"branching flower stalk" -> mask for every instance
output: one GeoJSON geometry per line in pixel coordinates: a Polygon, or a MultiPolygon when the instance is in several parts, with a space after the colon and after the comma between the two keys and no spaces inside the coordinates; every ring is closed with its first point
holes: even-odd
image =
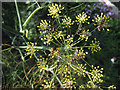
{"type": "MultiPolygon", "coordinates": [[[[57,3],[53,3],[49,6],[48,11],[50,13],[46,14],[53,19],[51,20],[41,20],[38,29],[42,35],[40,39],[41,43],[46,47],[49,49],[45,50],[47,49],[43,50],[48,53],[39,55],[39,52],[38,54],[34,54],[37,53],[37,50],[40,49],[38,45],[33,43],[32,42],[27,45],[26,54],[26,55],[30,55],[30,59],[34,56],[36,56],[37,60],[37,65],[41,73],[44,71],[52,73],[53,77],[52,75],[51,77],[49,73],[49,79],[47,73],[47,77],[42,78],[44,82],[40,85],[44,88],[54,88],[60,85],[60,87],[65,88],[75,88],[78,86],[81,88],[103,88],[98,85],[103,82],[102,78],[103,76],[102,71],[103,73],[103,68],[100,69],[99,66],[95,67],[88,64],[85,57],[87,56],[88,52],[87,50],[91,50],[92,53],[96,52],[101,50],[100,45],[100,43],[95,37],[91,44],[87,44],[89,43],[87,42],[92,36],[95,32],[94,31],[98,29],[98,31],[102,31],[100,30],[105,27],[105,28],[109,27],[109,23],[108,17],[105,17],[102,12],[100,17],[99,14],[95,19],[91,19],[94,23],[87,22],[92,18],[89,16],[84,12],[81,13],[77,15],[76,16],[75,20],[72,20],[70,16],[64,15],[62,17],[59,15],[62,15],[62,10],[64,10],[64,6],[63,8],[60,3],[59,6],[57,3]],[[86,25],[91,24],[96,26],[97,25],[98,26],[93,29],[89,28],[84,25],[88,24],[86,25]],[[71,29],[71,27],[75,27],[73,26],[77,25],[78,29],[73,31],[75,31],[75,33],[73,33],[71,29]],[[81,42],[83,42],[88,43],[83,46],[82,46],[81,42]],[[83,78],[87,78],[90,80],[85,81],[84,82],[83,78]],[[87,69],[86,65],[90,66],[90,70],[87,69]],[[82,84],[78,85],[77,82],[79,83],[80,80],[82,84]],[[85,62],[84,66],[82,62],[83,61],[85,62]],[[76,75],[78,79],[74,78],[76,75]],[[55,79],[56,76],[57,82],[55,79]]],[[[109,31],[108,28],[107,31],[109,31]]]]}

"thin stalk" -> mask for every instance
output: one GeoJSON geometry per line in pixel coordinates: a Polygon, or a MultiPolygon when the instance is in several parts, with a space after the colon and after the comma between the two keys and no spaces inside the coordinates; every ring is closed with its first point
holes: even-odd
{"type": "Polygon", "coordinates": [[[93,69],[90,65],[91,64],[87,63],[83,58],[82,60],[87,64],[93,69]]]}
{"type": "Polygon", "coordinates": [[[57,60],[54,64],[49,67],[51,68],[56,64],[58,64],[56,63],[60,61],[57,60]]]}
{"type": "Polygon", "coordinates": [[[78,8],[85,3],[81,3],[83,4],[80,4],[76,6],[69,9],[69,10],[78,8]]]}
{"type": "Polygon", "coordinates": [[[95,85],[89,74],[86,72],[85,72],[93,84],[95,87],[95,85]]]}
{"type": "Polygon", "coordinates": [[[56,38],[55,40],[62,46],[62,42],[61,44],[56,38]]]}
{"type": "MultiPolygon", "coordinates": [[[[53,75],[53,77],[51,81],[50,85],[50,87],[53,81],[54,81],[55,75],[53,75]]],[[[56,75],[57,71],[56,69],[55,73],[56,75]]]]}
{"type": "Polygon", "coordinates": [[[19,12],[18,8],[17,1],[15,0],[15,4],[17,13],[19,24],[20,32],[23,33],[21,21],[19,12]]]}
{"type": "Polygon", "coordinates": [[[58,18],[59,25],[60,23],[60,18],[58,16],[57,20],[58,18]]]}
{"type": "MultiPolygon", "coordinates": [[[[42,46],[35,46],[32,48],[36,48],[37,47],[37,49],[44,49],[46,48],[42,46]]],[[[27,48],[27,46],[16,46],[19,48],[27,48]]]]}
{"type": "MultiPolygon", "coordinates": [[[[21,56],[22,61],[23,60],[22,64],[23,68],[23,70],[25,74],[26,75],[25,66],[24,64],[25,60],[21,51],[18,47],[17,49],[19,52],[21,56]]],[[[29,81],[28,77],[26,76],[27,77],[25,78],[29,81]]]]}
{"type": "Polygon", "coordinates": [[[54,41],[50,41],[53,43],[58,46],[60,46],[60,45],[54,42],[54,41]]]}
{"type": "Polygon", "coordinates": [[[38,0],[35,0],[35,1],[39,8],[40,8],[40,6],[37,1],[38,0]]]}
{"type": "Polygon", "coordinates": [[[79,30],[81,30],[82,26],[82,23],[80,23],[76,32],[74,36],[76,35],[79,30]]]}
{"type": "Polygon", "coordinates": [[[1,52],[3,52],[11,49],[15,47],[11,47],[0,51],[1,52]]]}
{"type": "Polygon", "coordinates": [[[95,29],[91,31],[91,33],[95,31],[97,28],[97,26],[95,29]]]}
{"type": "Polygon", "coordinates": [[[43,8],[44,7],[38,7],[40,8],[36,8],[26,20],[23,25],[25,27],[26,26],[28,22],[37,11],[43,8]]]}
{"type": "Polygon", "coordinates": [[[35,66],[35,64],[28,72],[23,78],[24,79],[27,75],[28,77],[28,74],[32,71],[35,66]]]}
{"type": "Polygon", "coordinates": [[[75,43],[73,42],[74,43],[73,46],[77,44],[83,40],[76,40],[75,43]]]}
{"type": "Polygon", "coordinates": [[[77,48],[82,48],[80,47],[85,48],[91,47],[90,48],[95,46],[81,46],[79,47],[74,47],[77,48]]]}
{"type": "Polygon", "coordinates": [[[65,39],[63,35],[62,38],[63,37],[64,44],[66,47],[65,39]]]}
{"type": "Polygon", "coordinates": [[[15,40],[17,37],[16,35],[13,39],[11,44],[14,45],[15,40]]]}
{"type": "Polygon", "coordinates": [[[53,71],[49,71],[54,75],[55,75],[56,78],[62,87],[64,88],[63,84],[61,82],[57,76],[53,71]]]}
{"type": "Polygon", "coordinates": [[[61,35],[62,39],[61,37],[62,44],[64,44],[63,37],[61,35]]]}

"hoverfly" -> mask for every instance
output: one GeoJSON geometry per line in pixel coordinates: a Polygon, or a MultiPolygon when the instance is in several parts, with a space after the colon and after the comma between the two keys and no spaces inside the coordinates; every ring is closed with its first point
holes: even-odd
{"type": "Polygon", "coordinates": [[[98,25],[98,30],[100,30],[104,24],[105,22],[105,18],[104,18],[99,22],[98,23],[99,27],[98,25]]]}
{"type": "Polygon", "coordinates": [[[50,56],[53,56],[57,50],[57,46],[54,46],[50,51],[50,56]]]}
{"type": "Polygon", "coordinates": [[[47,31],[52,33],[56,31],[54,27],[52,27],[48,29],[49,30],[47,31]]]}
{"type": "Polygon", "coordinates": [[[83,30],[80,34],[88,36],[91,36],[91,33],[87,31],[83,30]]]}
{"type": "Polygon", "coordinates": [[[49,30],[47,27],[47,29],[42,31],[42,35],[38,38],[41,38],[45,35],[49,33],[52,33],[56,31],[54,27],[49,27],[49,30]]]}
{"type": "Polygon", "coordinates": [[[84,26],[82,29],[79,25],[78,29],[79,30],[75,33],[79,35],[80,34],[83,32],[85,32],[85,30],[87,27],[88,26],[84,26]]]}
{"type": "Polygon", "coordinates": [[[74,53],[74,55],[72,59],[70,60],[72,61],[80,59],[84,57],[84,53],[80,51],[79,52],[77,48],[74,53]]]}
{"type": "Polygon", "coordinates": [[[53,51],[51,51],[50,54],[50,56],[53,56],[55,52],[53,51]]]}
{"type": "Polygon", "coordinates": [[[76,33],[77,34],[79,34],[82,29],[81,27],[82,27],[81,23],[78,27],[78,29],[76,33]]]}

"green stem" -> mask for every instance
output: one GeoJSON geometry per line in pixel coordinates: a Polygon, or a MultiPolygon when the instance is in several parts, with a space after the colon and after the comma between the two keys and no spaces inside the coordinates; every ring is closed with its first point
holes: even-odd
{"type": "Polygon", "coordinates": [[[61,39],[63,46],[64,44],[63,37],[61,35],[61,39]]]}
{"type": "Polygon", "coordinates": [[[60,24],[60,20],[58,16],[57,20],[58,19],[59,24],[60,24]]]}
{"type": "Polygon", "coordinates": [[[51,81],[50,85],[51,87],[51,85],[54,80],[56,73],[57,73],[57,69],[55,72],[55,75],[53,75],[53,77],[51,81]]]}
{"type": "Polygon", "coordinates": [[[17,1],[15,0],[15,4],[17,13],[19,24],[21,34],[22,33],[23,33],[21,22],[20,16],[18,8],[17,1]]]}
{"type": "Polygon", "coordinates": [[[11,47],[0,51],[1,52],[2,52],[12,49],[14,47],[11,47]]]}
{"type": "Polygon", "coordinates": [[[35,0],[35,1],[39,8],[40,8],[40,6],[37,1],[38,0],[35,0]]]}
{"type": "MultiPolygon", "coordinates": [[[[46,47],[41,46],[35,46],[32,48],[36,48],[37,47],[37,49],[46,49],[46,47]]],[[[27,48],[27,46],[16,46],[19,48],[27,48]]]]}
{"type": "Polygon", "coordinates": [[[49,69],[47,68],[42,68],[43,70],[50,71],[56,78],[62,87],[64,88],[64,87],[60,80],[57,76],[53,71],[53,69],[56,67],[52,68],[49,69]]]}
{"type": "Polygon", "coordinates": [[[82,60],[87,64],[93,69],[88,62],[86,62],[83,58],[82,60]]]}
{"type": "Polygon", "coordinates": [[[97,26],[95,29],[91,31],[91,33],[95,31],[97,28],[97,26]]]}
{"type": "MultiPolygon", "coordinates": [[[[69,9],[70,10],[75,9],[79,7],[85,3],[81,3],[83,4],[80,4],[76,6],[69,9]]],[[[76,0],[76,1],[77,1],[78,0],[76,0]]]]}
{"type": "MultiPolygon", "coordinates": [[[[17,49],[19,52],[21,56],[22,61],[23,60],[22,64],[24,73],[25,75],[27,74],[25,70],[25,65],[24,64],[25,60],[21,51],[18,47],[17,49]]],[[[26,76],[26,79],[29,81],[28,77],[26,76]]]]}
{"type": "Polygon", "coordinates": [[[83,40],[76,40],[74,44],[73,45],[73,46],[77,44],[81,41],[83,40]]]}
{"type": "Polygon", "coordinates": [[[65,39],[63,35],[62,38],[63,37],[64,44],[66,47],[65,39]]]}
{"type": "Polygon", "coordinates": [[[62,46],[62,42],[61,44],[56,38],[55,40],[62,46]]]}
{"type": "Polygon", "coordinates": [[[25,27],[26,26],[28,22],[35,13],[39,10],[43,8],[44,7],[38,7],[40,8],[36,8],[32,13],[26,20],[23,25],[25,27]]]}
{"type": "Polygon", "coordinates": [[[60,45],[54,42],[54,41],[50,41],[53,43],[58,46],[60,46],[60,45]]]}
{"type": "Polygon", "coordinates": [[[53,71],[49,71],[54,75],[55,75],[56,78],[62,87],[64,88],[63,84],[61,82],[57,76],[53,71]]]}
{"type": "Polygon", "coordinates": [[[95,85],[89,74],[86,72],[85,72],[89,78],[90,80],[93,84],[95,87],[95,85]]]}
{"type": "Polygon", "coordinates": [[[82,48],[86,47],[85,48],[91,47],[90,48],[95,46],[79,46],[81,47],[76,47],[74,48],[79,48],[84,47],[82,48]]]}

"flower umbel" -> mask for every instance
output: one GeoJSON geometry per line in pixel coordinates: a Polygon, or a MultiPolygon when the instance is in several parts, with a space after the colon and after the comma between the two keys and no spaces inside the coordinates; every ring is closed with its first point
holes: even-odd
{"type": "MultiPolygon", "coordinates": [[[[97,27],[100,32],[101,29],[105,30],[105,28],[106,28],[110,27],[109,22],[109,20],[107,20],[111,17],[105,15],[104,16],[102,12],[100,17],[98,14],[96,18],[95,16],[95,20],[93,18],[92,21],[95,21],[95,24],[93,25],[97,26],[95,25],[99,26],[97,27]]],[[[106,30],[108,31],[110,30],[108,29],[106,30]]]]}
{"type": "Polygon", "coordinates": [[[24,49],[28,52],[24,55],[30,55],[30,57],[31,59],[34,53],[35,55],[35,51],[40,51],[35,49],[38,47],[34,45],[38,45],[37,44],[36,42],[35,44],[31,42],[29,43],[28,41],[27,49],[24,49]]]}
{"type": "Polygon", "coordinates": [[[50,33],[47,34],[43,36],[45,37],[41,38],[41,39],[44,43],[46,45],[50,45],[50,41],[53,41],[52,36],[52,34],[50,33]]]}
{"type": "Polygon", "coordinates": [[[73,26],[74,22],[72,22],[71,18],[66,16],[64,17],[66,18],[62,19],[62,25],[66,26],[62,28],[69,27],[70,28],[72,24],[73,26]]]}
{"type": "Polygon", "coordinates": [[[69,66],[68,65],[64,65],[60,66],[63,67],[57,70],[63,70],[61,71],[63,72],[59,71],[58,74],[61,74],[63,79],[61,81],[63,84],[65,88],[77,88],[75,87],[76,81],[75,82],[76,79],[72,77],[71,78],[71,73],[72,73],[69,66]],[[65,69],[62,69],[63,68],[65,69]]]}
{"type": "Polygon", "coordinates": [[[99,69],[99,66],[95,67],[94,68],[92,64],[93,69],[89,71],[91,71],[90,75],[91,74],[93,76],[91,76],[93,80],[93,82],[99,84],[97,83],[102,83],[104,81],[101,79],[103,76],[102,72],[103,74],[103,68],[99,69]]]}
{"type": "MultiPolygon", "coordinates": [[[[75,21],[79,23],[76,24],[83,23],[88,20],[89,17],[90,19],[90,16],[87,16],[87,14],[83,12],[81,13],[83,14],[80,14],[77,16],[76,17],[77,20],[75,21]]],[[[89,25],[89,22],[88,23],[89,25]]]]}
{"type": "Polygon", "coordinates": [[[90,47],[88,49],[92,48],[91,49],[92,53],[96,52],[101,50],[100,45],[99,47],[100,43],[98,40],[97,42],[95,37],[93,42],[93,40],[92,39],[92,44],[90,44],[90,47]]]}
{"type": "Polygon", "coordinates": [[[78,38],[82,40],[85,39],[85,41],[87,41],[89,36],[91,36],[91,33],[89,32],[89,28],[87,31],[83,30],[81,32],[79,35],[81,36],[78,38]]]}
{"type": "Polygon", "coordinates": [[[51,25],[50,24],[49,25],[50,21],[48,22],[45,20],[41,20],[41,22],[39,26],[36,26],[40,29],[38,29],[40,32],[41,34],[41,31],[48,29],[51,25]]]}
{"type": "Polygon", "coordinates": [[[52,16],[52,18],[56,18],[60,15],[58,14],[62,12],[60,11],[65,8],[64,7],[62,8],[60,3],[59,5],[55,3],[54,5],[53,2],[51,7],[50,5],[48,10],[50,14],[48,14],[48,16],[52,16]]]}
{"type": "Polygon", "coordinates": [[[85,54],[83,49],[82,48],[79,50],[77,49],[75,50],[73,58],[70,60],[74,61],[72,60],[78,60],[84,58],[85,58],[85,54]]]}

